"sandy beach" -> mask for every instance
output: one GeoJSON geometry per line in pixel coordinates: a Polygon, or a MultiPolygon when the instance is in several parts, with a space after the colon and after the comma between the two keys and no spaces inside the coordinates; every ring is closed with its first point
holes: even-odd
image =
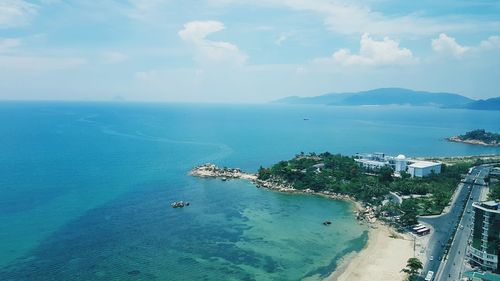
{"type": "Polygon", "coordinates": [[[337,270],[325,280],[328,281],[370,281],[374,280],[395,281],[402,281],[406,275],[400,271],[405,267],[407,260],[413,256],[413,241],[411,237],[397,233],[385,225],[375,224],[370,230],[368,244],[361,252],[352,254],[346,257],[337,270]],[[395,234],[398,238],[393,238],[395,234]]]}
{"type": "MultiPolygon", "coordinates": [[[[413,238],[408,235],[403,235],[396,232],[391,228],[381,223],[370,224],[369,237],[367,245],[360,253],[352,253],[344,257],[337,270],[324,280],[329,281],[370,281],[375,280],[400,281],[404,279],[405,274],[400,271],[406,266],[406,261],[414,255],[413,244],[413,238]]],[[[345,195],[332,193],[316,192],[312,190],[298,190],[278,183],[262,181],[257,180],[257,176],[254,174],[243,173],[240,169],[220,168],[213,164],[208,163],[194,168],[188,173],[192,176],[203,177],[218,177],[237,178],[249,180],[263,187],[280,192],[294,193],[313,194],[339,200],[347,200],[353,202],[354,212],[362,214],[362,218],[367,221],[374,220],[372,210],[364,208],[360,203],[345,195]]]]}

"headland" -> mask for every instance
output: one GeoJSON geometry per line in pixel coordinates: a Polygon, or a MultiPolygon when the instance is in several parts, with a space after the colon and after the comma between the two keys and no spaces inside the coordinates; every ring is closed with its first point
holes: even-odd
{"type": "Polygon", "coordinates": [[[485,131],[484,129],[480,129],[476,130],[470,131],[463,135],[453,136],[446,139],[452,142],[457,142],[474,145],[489,146],[497,147],[500,146],[500,134],[485,131]]]}
{"type": "MultiPolygon", "coordinates": [[[[404,274],[400,272],[409,258],[414,257],[415,240],[403,227],[417,223],[417,216],[441,213],[450,202],[450,198],[464,173],[477,161],[491,161],[494,156],[484,159],[480,156],[461,159],[434,158],[423,161],[419,158],[393,157],[381,153],[347,156],[325,152],[321,154],[298,154],[293,159],[282,161],[268,168],[260,168],[258,173],[247,173],[238,168],[222,168],[210,163],[195,167],[188,173],[192,176],[218,178],[224,181],[232,179],[250,180],[256,187],[278,192],[316,195],[338,200],[344,200],[352,202],[356,208],[356,216],[359,222],[369,227],[369,240],[364,249],[358,253],[347,255],[327,280],[403,280],[404,274]],[[405,198],[405,205],[391,197],[405,198]],[[434,202],[432,206],[427,203],[434,202]]],[[[416,243],[420,245],[426,244],[428,240],[424,239],[416,243]]]]}
{"type": "Polygon", "coordinates": [[[217,178],[222,180],[237,179],[248,180],[255,184],[256,187],[278,192],[307,194],[325,197],[336,200],[345,200],[351,202],[355,207],[355,214],[357,219],[361,223],[367,224],[369,228],[369,239],[367,244],[363,250],[358,253],[354,252],[343,258],[335,270],[325,280],[329,281],[340,280],[338,281],[357,280],[391,280],[398,281],[403,279],[404,275],[400,271],[405,265],[408,258],[412,257],[413,253],[413,243],[409,235],[397,233],[394,229],[377,220],[375,216],[373,207],[356,200],[351,196],[325,190],[321,191],[315,191],[311,189],[300,190],[295,188],[290,184],[286,184],[279,180],[275,179],[262,180],[258,178],[258,174],[247,173],[238,168],[221,168],[212,163],[208,163],[193,168],[188,174],[192,176],[206,178],[217,178]]]}

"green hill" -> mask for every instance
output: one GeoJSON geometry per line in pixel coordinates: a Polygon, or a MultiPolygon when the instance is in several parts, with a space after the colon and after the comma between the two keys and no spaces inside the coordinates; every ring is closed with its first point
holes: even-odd
{"type": "Polygon", "coordinates": [[[480,100],[472,102],[464,106],[468,109],[485,110],[500,110],[500,97],[495,97],[497,98],[492,98],[484,100],[480,100]]]}

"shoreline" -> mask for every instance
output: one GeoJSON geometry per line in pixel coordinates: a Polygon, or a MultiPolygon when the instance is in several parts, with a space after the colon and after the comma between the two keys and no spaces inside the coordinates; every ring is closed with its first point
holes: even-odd
{"type": "Polygon", "coordinates": [[[384,224],[376,223],[369,228],[368,241],[364,248],[358,252],[353,252],[343,257],[335,271],[330,274],[324,281],[348,281],[352,280],[363,281],[379,280],[398,281],[403,280],[406,275],[400,271],[405,267],[407,259],[413,257],[413,241],[405,234],[396,233],[392,228],[384,224]]]}
{"type": "Polygon", "coordinates": [[[258,187],[262,187],[272,191],[295,194],[305,194],[325,197],[330,199],[347,201],[352,203],[353,210],[359,223],[365,223],[368,227],[368,239],[366,244],[362,250],[352,252],[342,257],[334,271],[329,274],[323,281],[348,281],[352,280],[363,281],[379,280],[398,281],[403,280],[406,275],[400,271],[406,266],[406,261],[414,255],[413,248],[413,241],[408,234],[401,234],[389,226],[384,224],[376,219],[370,206],[365,207],[362,203],[347,195],[337,194],[327,191],[316,192],[309,189],[303,190],[298,190],[278,182],[258,180],[256,174],[243,173],[240,169],[220,168],[213,164],[206,164],[196,167],[189,172],[190,176],[206,178],[221,178],[222,180],[233,179],[243,179],[251,181],[258,187]]]}
{"type": "MultiPolygon", "coordinates": [[[[458,163],[474,163],[477,161],[482,161],[486,163],[500,162],[500,154],[484,154],[480,155],[476,155],[454,156],[437,156],[417,157],[413,158],[415,159],[427,161],[438,161],[444,164],[450,165],[454,165],[458,163]]],[[[491,147],[493,146],[488,146],[491,147]]]]}
{"type": "Polygon", "coordinates": [[[220,178],[224,181],[230,179],[240,179],[247,180],[254,184],[258,188],[264,188],[273,191],[292,194],[303,194],[319,196],[335,200],[341,200],[351,202],[355,209],[356,219],[359,221],[365,221],[370,224],[377,221],[374,215],[372,208],[368,206],[366,207],[360,202],[348,195],[327,191],[315,191],[311,189],[300,190],[296,189],[291,186],[278,181],[268,180],[266,181],[257,179],[257,174],[246,173],[237,168],[220,168],[214,164],[210,163],[208,163],[197,166],[190,171],[187,175],[203,178],[220,178]]]}
{"type": "Polygon", "coordinates": [[[466,144],[483,146],[490,147],[500,147],[500,145],[499,143],[495,143],[491,144],[490,143],[486,143],[483,141],[475,139],[461,139],[461,138],[457,136],[453,136],[445,139],[450,142],[462,143],[466,144]]]}

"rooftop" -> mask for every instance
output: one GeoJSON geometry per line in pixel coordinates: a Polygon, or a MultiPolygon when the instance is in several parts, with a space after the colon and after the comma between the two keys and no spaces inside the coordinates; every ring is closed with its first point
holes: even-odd
{"type": "Polygon", "coordinates": [[[481,202],[474,202],[472,206],[477,207],[484,210],[489,210],[490,212],[492,211],[496,213],[500,213],[500,202],[496,201],[485,201],[481,202]]]}
{"type": "Polygon", "coordinates": [[[500,275],[489,272],[483,272],[467,271],[469,272],[464,272],[464,276],[471,278],[476,278],[484,280],[493,281],[500,281],[500,275]]]}
{"type": "Polygon", "coordinates": [[[366,163],[366,164],[379,166],[383,166],[387,164],[389,162],[385,161],[380,161],[365,159],[355,159],[356,162],[366,163]]]}
{"type": "Polygon", "coordinates": [[[408,166],[410,167],[417,168],[424,168],[436,166],[441,165],[441,163],[425,161],[417,161],[408,166]]]}

